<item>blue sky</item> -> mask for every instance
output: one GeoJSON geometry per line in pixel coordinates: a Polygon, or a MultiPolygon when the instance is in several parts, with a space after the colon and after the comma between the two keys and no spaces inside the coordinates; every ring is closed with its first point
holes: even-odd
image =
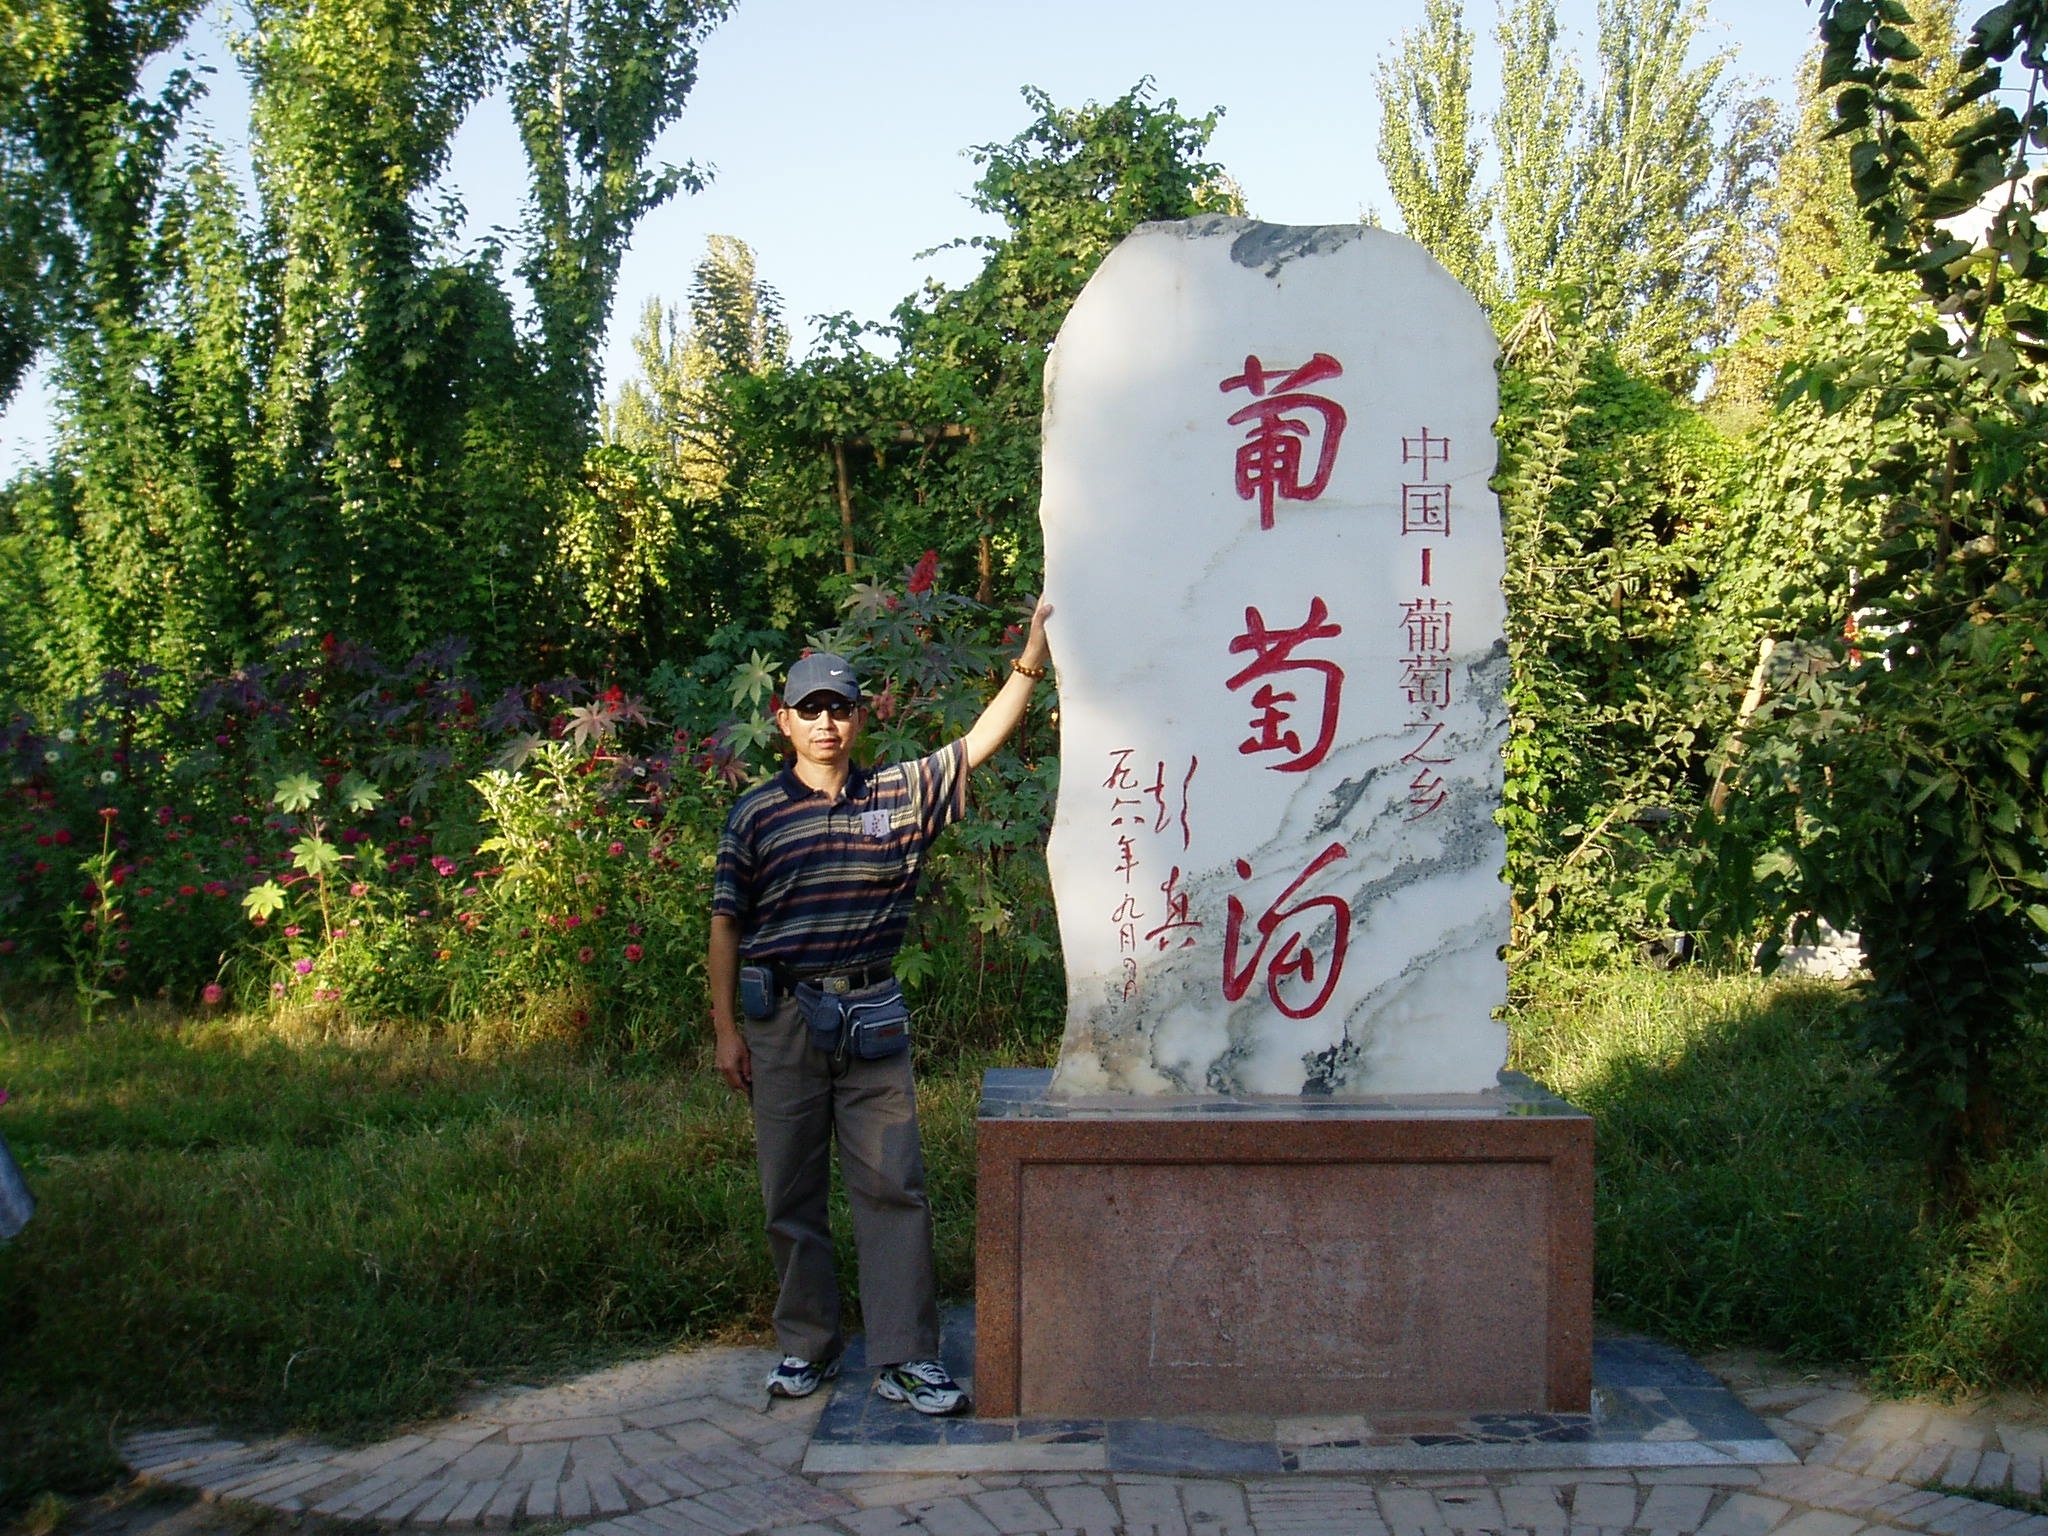
{"type": "MultiPolygon", "coordinates": [[[[641,223],[623,269],[607,354],[613,384],[632,367],[628,338],[647,297],[680,300],[710,233],[737,235],[755,248],[761,276],[781,292],[801,346],[808,316],[842,311],[877,320],[929,275],[956,282],[973,272],[972,252],[917,253],[992,226],[964,202],[976,174],[965,147],[1010,138],[1029,121],[1018,88],[1036,84],[1063,105],[1116,96],[1147,74],[1189,114],[1225,108],[1211,151],[1243,187],[1251,213],[1276,222],[1321,223],[1353,219],[1370,206],[1395,219],[1375,158],[1374,64],[1403,29],[1420,23],[1422,0],[1296,0],[1284,6],[1193,0],[744,0],[703,46],[699,83],[688,110],[662,142],[662,156],[716,168],[707,192],[679,198],[641,223]]],[[[1710,0],[1708,47],[1735,50],[1737,71],[1789,103],[1793,71],[1812,34],[1814,12],[1798,0],[1710,0]]],[[[522,172],[519,148],[501,99],[480,105],[459,136],[447,181],[466,206],[472,233],[517,223],[522,172]]],[[[47,451],[51,402],[40,378],[0,418],[0,476],[11,474],[47,451]]],[[[219,68],[200,114],[225,144],[244,140],[246,98],[216,42],[202,35],[195,49],[219,68]]],[[[1589,55],[1594,0],[1561,0],[1570,43],[1589,55]]],[[[1467,20],[1482,34],[1478,81],[1489,82],[1492,6],[1470,0],[1467,20]]]]}

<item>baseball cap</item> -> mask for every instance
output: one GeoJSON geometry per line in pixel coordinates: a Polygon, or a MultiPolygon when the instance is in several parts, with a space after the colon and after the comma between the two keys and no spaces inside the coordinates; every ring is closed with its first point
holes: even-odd
{"type": "Polygon", "coordinates": [[[800,659],[790,667],[784,692],[784,699],[793,706],[821,693],[857,702],[861,699],[860,682],[850,664],[841,656],[826,652],[816,652],[800,659]]]}

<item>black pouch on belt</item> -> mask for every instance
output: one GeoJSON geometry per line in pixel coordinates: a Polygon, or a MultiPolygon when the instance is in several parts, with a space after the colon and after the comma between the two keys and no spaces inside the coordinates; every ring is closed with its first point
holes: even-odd
{"type": "Polygon", "coordinates": [[[773,1017],[777,1006],[777,985],[772,967],[763,965],[743,965],[738,972],[740,1008],[747,1017],[758,1020],[764,1020],[773,1017]]]}
{"type": "Polygon", "coordinates": [[[800,1016],[807,1029],[811,1047],[828,1055],[836,1054],[841,1049],[843,1024],[843,1005],[847,994],[829,992],[812,982],[798,982],[793,993],[800,1016]]]}

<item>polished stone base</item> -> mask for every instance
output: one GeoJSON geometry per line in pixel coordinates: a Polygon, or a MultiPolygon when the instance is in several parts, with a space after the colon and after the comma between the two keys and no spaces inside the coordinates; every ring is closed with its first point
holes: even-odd
{"type": "MultiPolygon", "coordinates": [[[[852,1340],[802,1462],[806,1473],[980,1474],[985,1473],[1156,1473],[1219,1476],[1329,1474],[1555,1473],[1576,1470],[1658,1470],[1670,1476],[1713,1482],[1742,1467],[1795,1464],[1798,1458],[1723,1384],[1680,1351],[1651,1339],[1610,1333],[1593,1341],[1593,1396],[1589,1413],[1197,1414],[1168,1418],[1088,1416],[929,1419],[875,1396],[861,1336],[852,1340]]],[[[973,1389],[976,1334],[973,1308],[952,1308],[945,1313],[942,1355],[956,1378],[973,1389]]]]}
{"type": "Polygon", "coordinates": [[[1591,1401],[1592,1120],[1514,1073],[1494,1093],[1385,1099],[1048,1099],[1046,1071],[988,1072],[978,1124],[977,1410],[987,1416],[1587,1412],[1591,1401]]]}

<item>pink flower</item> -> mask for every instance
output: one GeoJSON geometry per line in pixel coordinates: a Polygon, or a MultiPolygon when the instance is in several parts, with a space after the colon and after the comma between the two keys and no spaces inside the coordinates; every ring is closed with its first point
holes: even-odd
{"type": "Polygon", "coordinates": [[[368,887],[366,883],[357,882],[350,885],[348,894],[353,898],[359,898],[367,895],[368,887]]]}
{"type": "Polygon", "coordinates": [[[638,963],[643,957],[644,950],[638,943],[629,943],[624,950],[624,957],[628,963],[638,963]]]}
{"type": "Polygon", "coordinates": [[[271,989],[272,998],[282,998],[285,993],[285,988],[283,982],[273,982],[271,989]]]}
{"type": "Polygon", "coordinates": [[[219,983],[209,983],[202,989],[201,1000],[208,1007],[219,1005],[225,999],[225,990],[219,983]]]}
{"type": "Polygon", "coordinates": [[[621,841],[614,841],[609,844],[607,851],[610,856],[621,856],[625,851],[625,844],[621,841]]]}
{"type": "Polygon", "coordinates": [[[573,929],[580,926],[582,919],[579,915],[570,915],[563,920],[563,926],[569,929],[573,929]]]}
{"type": "Polygon", "coordinates": [[[293,969],[301,976],[310,975],[314,968],[314,962],[309,958],[302,958],[294,963],[293,969]]]}
{"type": "Polygon", "coordinates": [[[302,930],[298,925],[291,925],[284,928],[283,933],[288,938],[294,938],[299,936],[302,930]]]}
{"type": "Polygon", "coordinates": [[[582,964],[589,964],[595,959],[595,950],[589,946],[585,946],[578,949],[577,956],[578,962],[582,964]]]}
{"type": "Polygon", "coordinates": [[[453,876],[456,872],[457,868],[455,861],[445,855],[434,855],[430,861],[432,866],[438,875],[445,877],[453,876]]]}

